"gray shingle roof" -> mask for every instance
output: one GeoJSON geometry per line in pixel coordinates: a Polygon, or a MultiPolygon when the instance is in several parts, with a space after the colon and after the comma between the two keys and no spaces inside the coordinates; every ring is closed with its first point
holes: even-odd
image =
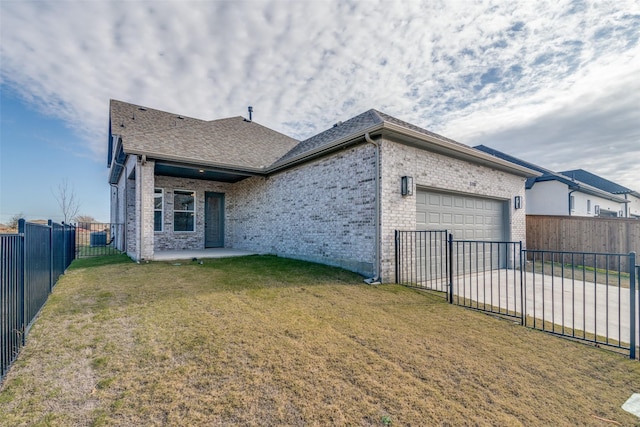
{"type": "Polygon", "coordinates": [[[614,193],[598,187],[584,181],[578,179],[574,180],[564,172],[558,173],[499,151],[484,145],[479,145],[474,147],[476,149],[508,161],[542,173],[542,176],[528,178],[526,181],[526,189],[531,189],[536,182],[557,181],[567,185],[570,189],[575,189],[617,201],[622,201],[624,200],[614,195],[614,193]]]}
{"type": "Polygon", "coordinates": [[[371,109],[344,122],[339,122],[331,128],[303,141],[295,147],[278,161],[276,164],[282,164],[293,158],[300,156],[344,139],[348,139],[351,136],[355,137],[362,136],[367,129],[377,125],[382,125],[385,123],[389,123],[403,127],[410,130],[460,146],[467,146],[450,139],[437,134],[374,109],[371,109]]]}
{"type": "Polygon", "coordinates": [[[634,191],[623,186],[582,169],[575,169],[577,170],[572,170],[560,172],[561,174],[573,179],[614,194],[620,194],[631,193],[634,191]]]}
{"type": "Polygon", "coordinates": [[[344,122],[336,124],[331,128],[301,142],[280,159],[277,163],[279,164],[303,154],[331,144],[352,135],[361,135],[364,130],[378,124],[383,123],[382,119],[373,108],[344,122]]]}
{"type": "Polygon", "coordinates": [[[111,133],[122,137],[122,146],[125,153],[144,154],[153,158],[206,166],[230,167],[247,171],[272,171],[334,147],[362,137],[367,132],[382,130],[409,135],[439,150],[443,149],[452,155],[459,155],[468,160],[477,158],[483,165],[488,161],[494,166],[530,176],[535,172],[502,160],[493,165],[493,160],[463,144],[373,109],[367,111],[301,142],[253,122],[249,122],[240,117],[235,117],[210,121],[205,121],[117,101],[111,101],[111,133]]]}
{"type": "Polygon", "coordinates": [[[116,100],[110,100],[110,112],[111,130],[113,134],[117,134],[121,136],[127,136],[141,133],[162,131],[206,122],[206,121],[140,106],[116,100]]]}
{"type": "Polygon", "coordinates": [[[122,137],[124,152],[129,153],[144,154],[159,159],[187,162],[203,165],[213,165],[235,167],[246,169],[263,169],[270,165],[296,145],[299,141],[253,122],[246,121],[241,116],[209,121],[190,118],[138,106],[117,101],[112,101],[112,132],[122,137]]]}

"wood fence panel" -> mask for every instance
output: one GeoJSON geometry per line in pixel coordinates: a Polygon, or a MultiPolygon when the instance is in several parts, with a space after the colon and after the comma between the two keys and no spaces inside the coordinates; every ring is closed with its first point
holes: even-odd
{"type": "Polygon", "coordinates": [[[528,249],[539,250],[582,252],[617,253],[626,254],[633,251],[640,255],[640,220],[619,218],[603,218],[533,215],[526,215],[526,245],[528,249]]]}

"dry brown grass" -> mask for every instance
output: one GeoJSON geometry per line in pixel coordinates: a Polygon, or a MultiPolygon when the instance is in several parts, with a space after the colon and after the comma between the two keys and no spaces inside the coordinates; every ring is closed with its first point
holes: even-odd
{"type": "Polygon", "coordinates": [[[440,297],[395,285],[367,286],[356,275],[319,265],[269,257],[250,257],[173,265],[169,263],[107,265],[69,271],[61,280],[32,330],[27,345],[7,377],[0,394],[0,425],[89,425],[148,426],[251,425],[614,425],[595,417],[638,426],[640,420],[619,408],[633,392],[640,392],[640,364],[613,353],[557,338],[470,310],[449,305],[440,297]]]}

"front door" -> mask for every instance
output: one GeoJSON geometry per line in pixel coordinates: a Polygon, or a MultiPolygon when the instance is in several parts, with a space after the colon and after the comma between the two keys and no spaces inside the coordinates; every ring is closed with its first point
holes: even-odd
{"type": "Polygon", "coordinates": [[[224,194],[212,192],[205,192],[205,248],[224,247],[224,194]]]}

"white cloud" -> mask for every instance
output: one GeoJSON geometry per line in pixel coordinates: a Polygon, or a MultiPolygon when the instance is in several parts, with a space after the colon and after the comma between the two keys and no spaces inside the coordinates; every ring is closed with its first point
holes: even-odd
{"type": "Polygon", "coordinates": [[[638,93],[640,8],[635,1],[597,2],[460,2],[377,1],[215,2],[57,2],[7,1],[0,3],[2,81],[50,115],[59,117],[85,137],[95,155],[104,155],[110,97],[205,119],[246,114],[246,107],[253,104],[256,121],[301,139],[372,107],[469,144],[485,143],[546,166],[584,167],[628,186],[640,186],[627,168],[611,168],[609,164],[640,164],[640,126],[638,93]],[[533,130],[539,133],[534,150],[530,143],[533,130]]]}

